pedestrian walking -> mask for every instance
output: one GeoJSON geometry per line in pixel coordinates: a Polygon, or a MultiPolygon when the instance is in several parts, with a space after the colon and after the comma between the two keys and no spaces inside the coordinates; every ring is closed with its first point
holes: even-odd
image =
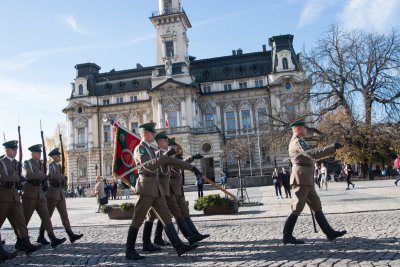
{"type": "Polygon", "coordinates": [[[118,178],[117,183],[117,198],[118,200],[123,198],[122,197],[123,184],[120,178],[119,180],[118,178]]]}
{"type": "Polygon", "coordinates": [[[328,188],[328,172],[327,167],[325,163],[321,163],[320,173],[321,185],[321,189],[323,190],[325,184],[325,189],[327,192],[328,188]]]}
{"type": "Polygon", "coordinates": [[[291,213],[286,220],[283,231],[283,244],[303,244],[304,242],[296,239],[293,235],[293,230],[299,216],[307,203],[315,215],[315,218],[321,229],[330,241],[346,234],[346,231],[336,231],[330,226],[322,210],[322,207],[320,199],[315,189],[313,177],[314,169],[314,160],[325,157],[334,153],[340,148],[343,147],[340,143],[335,143],[327,147],[320,149],[312,149],[303,138],[308,135],[308,129],[303,120],[298,120],[291,124],[293,135],[289,145],[289,154],[293,167],[290,181],[294,195],[291,207],[291,213]]]}
{"type": "Polygon", "coordinates": [[[283,200],[281,189],[282,183],[281,174],[279,170],[275,167],[272,174],[272,178],[273,184],[275,188],[275,191],[277,199],[282,198],[283,200]]]}
{"type": "Polygon", "coordinates": [[[197,186],[198,191],[198,195],[199,199],[201,197],[203,197],[203,187],[204,181],[202,177],[201,176],[197,176],[199,177],[196,177],[196,182],[195,182],[197,186]]]}
{"type": "Polygon", "coordinates": [[[130,192],[129,188],[126,184],[122,183],[124,189],[124,193],[125,199],[130,199],[130,192]]]}
{"type": "Polygon", "coordinates": [[[290,174],[285,167],[282,168],[281,178],[283,187],[284,187],[286,198],[291,198],[290,183],[290,174]]]}
{"type": "Polygon", "coordinates": [[[105,179],[103,180],[102,176],[97,176],[96,179],[96,183],[94,189],[94,193],[96,197],[98,205],[98,209],[96,212],[96,213],[100,213],[102,205],[100,201],[101,198],[102,200],[105,196],[108,200],[108,198],[105,192],[104,187],[105,183],[105,179]]]}
{"type": "Polygon", "coordinates": [[[221,170],[220,174],[221,178],[220,176],[221,182],[221,187],[225,189],[226,189],[227,177],[226,173],[222,170],[221,170]]]}
{"type": "Polygon", "coordinates": [[[347,185],[346,191],[347,190],[351,189],[350,188],[350,186],[351,184],[354,189],[355,185],[355,184],[351,182],[352,170],[351,165],[346,163],[346,162],[343,163],[344,167],[343,171],[346,179],[347,185]]]}
{"type": "Polygon", "coordinates": [[[117,199],[117,195],[118,185],[116,180],[114,179],[111,184],[111,199],[115,200],[117,199]]]}
{"type": "Polygon", "coordinates": [[[394,161],[394,169],[396,170],[398,178],[397,178],[395,182],[394,182],[397,187],[397,185],[400,179],[400,152],[397,156],[397,157],[394,161]]]}
{"type": "Polygon", "coordinates": [[[318,162],[315,162],[314,167],[314,181],[317,186],[318,186],[319,190],[322,190],[321,185],[321,179],[320,170],[320,166],[318,162]]]}

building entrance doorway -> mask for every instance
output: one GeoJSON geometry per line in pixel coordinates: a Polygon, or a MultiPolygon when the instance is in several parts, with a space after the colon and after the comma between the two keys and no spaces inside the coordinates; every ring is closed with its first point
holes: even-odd
{"type": "Polygon", "coordinates": [[[201,159],[201,169],[204,174],[210,179],[214,182],[215,182],[215,177],[214,164],[214,160],[211,156],[211,158],[205,158],[201,159]]]}

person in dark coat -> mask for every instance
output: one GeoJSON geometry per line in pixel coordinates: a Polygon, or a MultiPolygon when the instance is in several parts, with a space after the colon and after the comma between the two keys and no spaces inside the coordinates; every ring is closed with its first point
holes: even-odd
{"type": "Polygon", "coordinates": [[[284,168],[283,166],[281,176],[282,184],[284,188],[286,196],[286,198],[291,198],[290,185],[290,175],[285,166],[284,168]]]}

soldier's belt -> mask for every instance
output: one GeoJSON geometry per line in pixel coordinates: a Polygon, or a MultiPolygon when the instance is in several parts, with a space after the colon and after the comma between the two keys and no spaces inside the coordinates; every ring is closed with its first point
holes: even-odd
{"type": "Polygon", "coordinates": [[[42,185],[42,181],[40,180],[27,180],[27,184],[28,183],[33,186],[41,186],[42,185]]]}
{"type": "Polygon", "coordinates": [[[304,167],[308,167],[312,168],[314,166],[311,164],[306,164],[296,163],[294,164],[293,165],[293,166],[304,167]]]}
{"type": "Polygon", "coordinates": [[[14,182],[0,182],[0,187],[7,188],[12,188],[16,187],[16,183],[14,182]]]}
{"type": "Polygon", "coordinates": [[[50,186],[56,188],[60,188],[61,187],[61,183],[58,181],[50,181],[50,186]]]}

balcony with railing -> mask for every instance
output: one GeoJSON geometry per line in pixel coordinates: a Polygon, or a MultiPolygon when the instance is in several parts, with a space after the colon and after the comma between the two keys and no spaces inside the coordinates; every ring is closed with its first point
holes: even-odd
{"type": "Polygon", "coordinates": [[[171,8],[165,9],[161,11],[159,10],[152,12],[152,17],[162,16],[165,15],[169,15],[181,13],[185,13],[184,9],[181,7],[177,8],[171,8]]]}

